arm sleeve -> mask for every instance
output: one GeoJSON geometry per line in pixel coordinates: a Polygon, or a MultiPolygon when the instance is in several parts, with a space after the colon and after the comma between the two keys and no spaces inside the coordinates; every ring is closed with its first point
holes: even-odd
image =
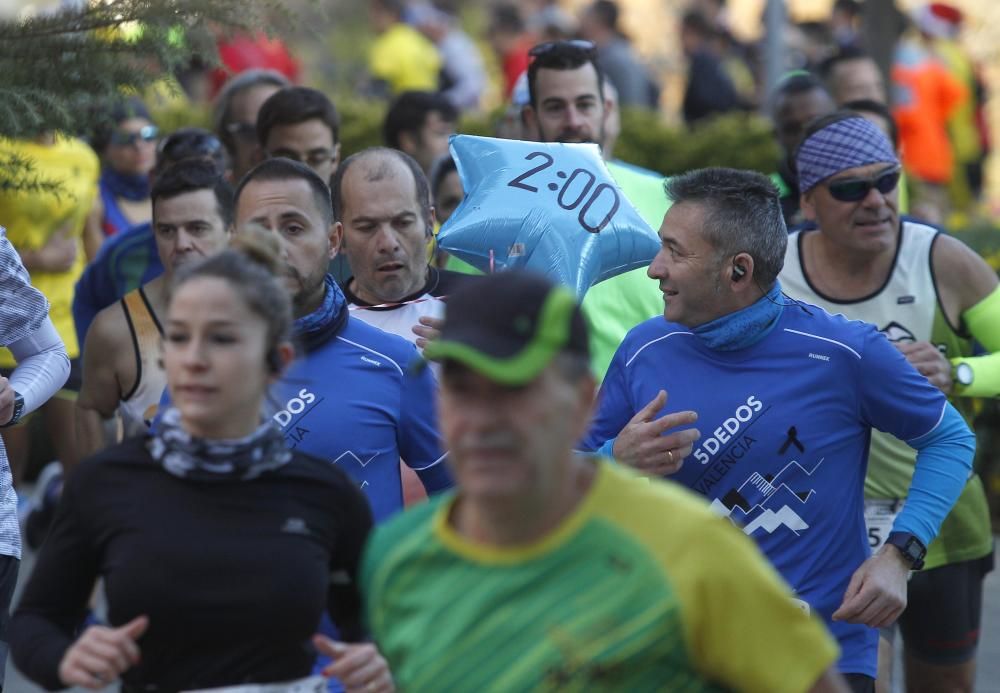
{"type": "Polygon", "coordinates": [[[635,413],[626,382],[624,365],[625,355],[620,347],[612,360],[598,395],[598,410],[588,432],[576,448],[588,452],[599,451],[610,457],[610,448],[606,444],[616,438],[635,413]]]}
{"type": "Polygon", "coordinates": [[[963,313],[962,318],[972,336],[990,353],[981,356],[953,358],[951,364],[966,363],[972,368],[974,376],[972,385],[964,387],[956,383],[954,387],[957,395],[973,397],[1000,397],[1000,286],[997,286],[991,293],[963,313]]]}
{"type": "Polygon", "coordinates": [[[959,496],[968,478],[974,447],[972,434],[942,393],[908,363],[900,352],[881,334],[872,327],[867,335],[858,379],[861,401],[861,417],[871,426],[888,433],[916,448],[918,452],[915,471],[904,507],[893,529],[912,532],[926,545],[936,536],[942,521],[959,496]]]}
{"type": "Polygon", "coordinates": [[[921,437],[906,442],[917,450],[915,469],[904,507],[894,522],[893,531],[909,532],[917,536],[926,547],[937,534],[943,521],[961,494],[971,473],[976,444],[974,435],[958,411],[949,403],[945,405],[941,421],[935,429],[921,437]]]}
{"type": "Polygon", "coordinates": [[[418,357],[415,350],[410,366],[404,370],[401,397],[400,422],[397,435],[400,454],[404,462],[415,471],[429,494],[441,491],[452,486],[452,480],[445,463],[446,453],[443,449],[441,437],[438,432],[436,410],[436,381],[430,368],[415,367],[418,357]]]}
{"type": "Polygon", "coordinates": [[[75,639],[86,610],[98,573],[99,555],[92,541],[94,533],[79,506],[79,487],[83,470],[78,470],[67,479],[52,528],[42,548],[19,605],[13,616],[9,630],[11,654],[15,663],[26,676],[49,690],[65,688],[59,679],[58,667],[66,651],[75,639]]]}
{"type": "Polygon", "coordinates": [[[25,405],[24,414],[33,411],[42,405],[66,383],[70,372],[70,362],[64,345],[50,319],[46,317],[37,331],[10,344],[9,348],[18,364],[11,376],[10,381],[12,388],[23,397],[25,405]]]}
{"type": "Polygon", "coordinates": [[[0,226],[0,308],[0,344],[9,345],[38,330],[48,315],[48,303],[44,296],[31,285],[29,275],[16,251],[7,238],[5,230],[0,226]]]}
{"type": "Polygon", "coordinates": [[[362,623],[362,600],[360,590],[360,568],[362,550],[373,526],[373,521],[369,503],[362,493],[351,483],[345,482],[344,487],[334,506],[343,509],[341,524],[341,540],[332,550],[331,578],[327,602],[328,614],[343,638],[350,642],[360,641],[366,636],[362,623]],[[349,576],[349,582],[343,579],[344,575],[349,576]]]}
{"type": "Polygon", "coordinates": [[[920,374],[888,340],[872,326],[866,326],[867,333],[861,352],[862,356],[856,378],[859,400],[860,416],[863,422],[876,429],[890,434],[903,441],[915,440],[929,433],[939,425],[947,401],[945,395],[920,374]]]}

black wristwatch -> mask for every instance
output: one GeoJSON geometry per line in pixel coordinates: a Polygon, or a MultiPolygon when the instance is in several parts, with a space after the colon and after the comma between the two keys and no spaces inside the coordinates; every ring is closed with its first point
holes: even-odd
{"type": "Polygon", "coordinates": [[[22,395],[14,391],[15,395],[13,413],[12,418],[6,423],[0,425],[0,428],[4,428],[12,426],[18,423],[20,420],[24,410],[24,400],[22,395]]]}
{"type": "Polygon", "coordinates": [[[903,532],[890,532],[885,544],[894,546],[902,555],[903,559],[910,564],[911,570],[918,570],[922,568],[927,551],[926,547],[916,536],[911,533],[903,532]]]}

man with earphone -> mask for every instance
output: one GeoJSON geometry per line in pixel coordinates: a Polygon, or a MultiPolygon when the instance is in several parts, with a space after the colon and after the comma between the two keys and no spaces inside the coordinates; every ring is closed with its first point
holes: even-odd
{"type": "Polygon", "coordinates": [[[905,608],[908,572],[921,568],[924,551],[964,487],[975,447],[972,432],[941,392],[920,375],[875,328],[784,297],[777,278],[784,261],[787,235],[776,187],[760,174],[729,169],[700,169],[670,179],[664,187],[672,204],[659,230],[662,246],[647,272],[663,292],[665,318],[653,318],[630,331],[616,353],[601,389],[597,417],[580,447],[601,452],[650,475],[670,478],[705,496],[712,508],[754,540],[795,592],[799,604],[825,622],[841,647],[838,668],[855,692],[874,691],[878,628],[893,622],[905,608]],[[871,429],[886,431],[917,449],[916,474],[884,548],[870,556],[863,518],[863,488],[871,429]]]}

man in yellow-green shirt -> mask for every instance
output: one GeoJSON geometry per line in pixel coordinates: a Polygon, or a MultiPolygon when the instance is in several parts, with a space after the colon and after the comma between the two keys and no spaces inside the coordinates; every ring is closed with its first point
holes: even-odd
{"type": "MultiPolygon", "coordinates": [[[[427,346],[424,355],[442,361],[440,420],[458,490],[399,515],[378,529],[367,549],[362,572],[368,623],[402,690],[524,690],[845,691],[845,683],[831,668],[838,650],[821,624],[795,604],[790,592],[748,539],[678,486],[642,479],[610,462],[574,453],[572,447],[589,422],[594,393],[584,319],[571,293],[535,275],[514,271],[490,276],[455,293],[449,301],[441,337],[427,346]]],[[[690,411],[667,415],[683,419],[690,411]]]]}
{"type": "Polygon", "coordinates": [[[369,53],[369,69],[374,80],[389,93],[393,95],[412,90],[437,92],[442,60],[435,45],[414,28],[404,23],[401,18],[406,4],[400,0],[372,0],[369,4],[370,20],[377,34],[369,53]]]}

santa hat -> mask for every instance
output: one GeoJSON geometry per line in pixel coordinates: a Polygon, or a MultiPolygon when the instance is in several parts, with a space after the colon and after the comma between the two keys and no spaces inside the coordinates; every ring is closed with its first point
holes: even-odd
{"type": "Polygon", "coordinates": [[[924,33],[935,38],[954,38],[959,32],[963,17],[961,10],[956,7],[945,3],[935,2],[920,7],[914,14],[914,20],[919,29],[924,33]]]}

